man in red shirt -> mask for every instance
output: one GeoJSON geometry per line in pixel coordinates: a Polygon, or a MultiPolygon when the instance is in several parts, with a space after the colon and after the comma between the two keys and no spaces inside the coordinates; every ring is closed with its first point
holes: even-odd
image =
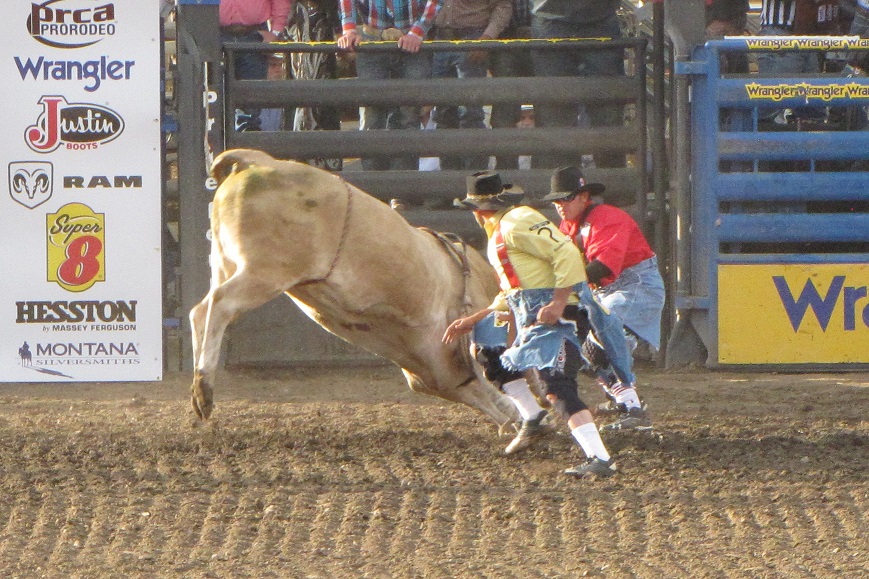
{"type": "MultiPolygon", "coordinates": [[[[587,183],[579,169],[572,166],[556,169],[551,180],[551,192],[543,198],[553,202],[561,219],[559,229],[573,240],[582,251],[586,260],[586,271],[589,283],[595,286],[595,295],[604,307],[616,314],[623,321],[632,349],[636,347],[638,338],[646,341],[656,351],[660,346],[660,326],[665,294],[663,280],[658,269],[657,259],[637,223],[629,214],[619,208],[594,201],[593,196],[601,194],[606,187],[598,183],[587,183]]],[[[588,333],[583,350],[586,360],[601,380],[604,389],[613,401],[598,409],[604,413],[619,413],[619,419],[612,424],[604,426],[602,430],[619,430],[629,428],[646,428],[651,425],[633,385],[621,384],[614,376],[605,352],[595,341],[592,335],[588,333]]]]}

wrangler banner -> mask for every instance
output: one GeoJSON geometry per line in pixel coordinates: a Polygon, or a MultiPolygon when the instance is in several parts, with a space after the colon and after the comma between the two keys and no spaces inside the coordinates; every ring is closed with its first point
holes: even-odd
{"type": "Polygon", "coordinates": [[[0,261],[0,380],[10,382],[154,381],[162,379],[161,154],[160,111],[162,99],[160,80],[160,1],[8,0],[4,4],[0,71],[8,99],[2,111],[0,218],[3,240],[0,261]]]}
{"type": "Polygon", "coordinates": [[[806,364],[869,363],[869,264],[800,264],[720,265],[718,271],[719,364],[806,364]]]}

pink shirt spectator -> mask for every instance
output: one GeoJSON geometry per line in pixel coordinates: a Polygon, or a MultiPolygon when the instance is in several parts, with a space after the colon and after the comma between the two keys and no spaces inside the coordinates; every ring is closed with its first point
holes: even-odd
{"type": "Polygon", "coordinates": [[[219,7],[219,22],[221,26],[225,26],[234,24],[251,26],[260,24],[269,21],[270,29],[275,32],[281,31],[286,25],[293,0],[221,0],[219,7]]]}

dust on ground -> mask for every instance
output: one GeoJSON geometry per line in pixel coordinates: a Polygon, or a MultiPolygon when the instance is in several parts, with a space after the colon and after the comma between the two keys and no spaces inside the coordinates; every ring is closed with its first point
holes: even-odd
{"type": "MultiPolygon", "coordinates": [[[[618,459],[619,475],[603,481],[576,481],[560,471],[579,462],[582,454],[564,431],[523,454],[506,458],[494,424],[468,408],[410,392],[394,366],[226,372],[216,384],[214,418],[204,426],[194,421],[188,398],[189,375],[174,372],[158,383],[48,384],[0,384],[0,491],[0,577],[98,578],[161,577],[389,578],[520,577],[731,578],[866,577],[869,566],[869,374],[763,374],[642,369],[640,377],[657,426],[652,433],[606,435],[605,440],[618,459]]],[[[588,403],[601,402],[603,395],[585,379],[582,394],[588,403]]]]}

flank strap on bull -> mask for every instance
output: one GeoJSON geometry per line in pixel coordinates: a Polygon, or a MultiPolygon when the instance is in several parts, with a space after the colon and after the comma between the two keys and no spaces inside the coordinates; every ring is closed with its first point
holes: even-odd
{"type": "MultiPolygon", "coordinates": [[[[471,272],[470,263],[467,256],[467,244],[461,237],[455,234],[438,232],[426,227],[417,227],[422,231],[428,233],[438,240],[459,267],[462,274],[462,303],[460,317],[466,317],[471,311],[473,305],[470,299],[468,289],[471,272]]],[[[474,362],[470,355],[470,345],[468,336],[462,336],[462,346],[463,357],[469,369],[474,362]]],[[[457,387],[465,386],[470,383],[477,377],[473,374],[464,382],[457,387]]]]}
{"type": "Polygon", "coordinates": [[[419,230],[429,233],[438,240],[447,251],[460,268],[463,277],[462,288],[463,300],[461,314],[462,317],[469,315],[472,305],[468,293],[468,282],[471,273],[470,264],[467,257],[467,244],[461,237],[452,233],[444,233],[435,231],[426,227],[418,227],[419,230]]]}
{"type": "Polygon", "coordinates": [[[347,201],[344,221],[341,234],[336,252],[326,274],[322,277],[303,281],[296,284],[298,286],[324,282],[330,277],[334,270],[341,255],[347,236],[352,209],[353,195],[352,189],[347,181],[339,177],[338,178],[344,185],[347,192],[347,201]]]}

